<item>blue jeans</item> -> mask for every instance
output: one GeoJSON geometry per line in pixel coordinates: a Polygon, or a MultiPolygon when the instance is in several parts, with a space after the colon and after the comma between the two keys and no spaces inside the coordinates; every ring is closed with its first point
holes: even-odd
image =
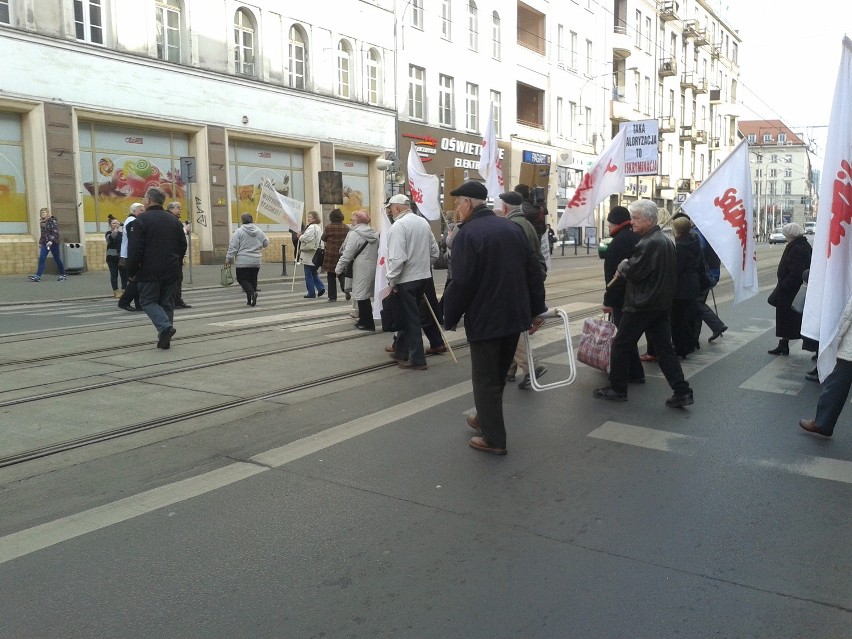
{"type": "Polygon", "coordinates": [[[426,365],[425,353],[421,336],[421,326],[420,301],[424,294],[427,280],[423,279],[395,285],[399,295],[403,314],[403,326],[397,334],[395,345],[397,358],[407,359],[414,365],[426,365]]]}
{"type": "Polygon", "coordinates": [[[173,322],[174,296],[178,281],[174,280],[163,280],[138,282],[139,299],[143,310],[148,316],[160,335],[165,330],[172,327],[173,322]]]}
{"type": "Polygon", "coordinates": [[[40,246],[40,251],[36,276],[40,277],[44,270],[48,251],[52,254],[60,275],[65,275],[64,265],[60,257],[59,244],[57,243],[52,243],[49,250],[46,244],[40,246]]]}
{"type": "Polygon", "coordinates": [[[307,264],[303,264],[306,288],[309,296],[311,297],[315,297],[317,293],[321,294],[325,292],[325,288],[317,273],[318,268],[315,266],[307,264]]]}
{"type": "Polygon", "coordinates": [[[847,400],[852,384],[852,361],[837,359],[835,367],[831,374],[822,382],[820,395],[818,400],[815,420],[821,434],[832,435],[836,423],[847,400]]]}

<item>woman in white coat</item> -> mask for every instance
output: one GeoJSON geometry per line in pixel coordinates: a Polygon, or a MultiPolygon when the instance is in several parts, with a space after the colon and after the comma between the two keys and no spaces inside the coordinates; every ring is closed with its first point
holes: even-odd
{"type": "Polygon", "coordinates": [[[231,237],[225,260],[226,265],[234,263],[236,268],[236,278],[246,295],[248,306],[256,306],[258,294],[257,289],[257,280],[262,258],[262,250],[268,246],[269,242],[262,230],[253,223],[253,217],[248,213],[243,213],[241,217],[241,225],[231,237]]]}
{"type": "Polygon", "coordinates": [[[300,260],[303,265],[307,294],[302,297],[309,298],[315,298],[325,294],[325,287],[317,273],[318,267],[313,264],[314,254],[321,245],[321,237],[322,233],[319,213],[312,211],[307,214],[308,225],[299,237],[300,255],[300,260]]]}
{"type": "Polygon", "coordinates": [[[351,213],[353,225],[340,250],[340,258],[335,269],[337,274],[345,274],[348,266],[352,265],[352,297],[357,301],[359,317],[355,329],[375,331],[371,299],[374,295],[374,283],[378,256],[379,234],[376,230],[370,227],[370,213],[362,209],[351,213]]]}

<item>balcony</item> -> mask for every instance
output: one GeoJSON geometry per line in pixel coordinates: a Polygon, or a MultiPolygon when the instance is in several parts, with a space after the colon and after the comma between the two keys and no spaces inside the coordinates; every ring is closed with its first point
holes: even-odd
{"type": "Polygon", "coordinates": [[[694,19],[684,21],[683,25],[682,36],[684,39],[691,38],[695,38],[698,36],[700,29],[699,22],[694,19]]]}
{"type": "Polygon", "coordinates": [[[680,83],[682,88],[695,88],[694,75],[691,73],[685,73],[681,75],[681,79],[680,83]]]}
{"type": "Polygon", "coordinates": [[[708,32],[706,28],[696,29],[696,34],[694,37],[694,44],[697,46],[702,46],[710,44],[708,37],[708,32]]]}
{"type": "Polygon", "coordinates": [[[691,124],[687,126],[681,126],[680,131],[680,140],[694,142],[695,140],[695,135],[696,131],[691,124]]]}
{"type": "Polygon", "coordinates": [[[679,3],[674,1],[663,1],[661,4],[659,13],[660,19],[664,22],[678,20],[679,3]]]}
{"type": "Polygon", "coordinates": [[[680,192],[690,192],[694,190],[694,181],[691,179],[677,179],[677,190],[680,192]]]}
{"type": "Polygon", "coordinates": [[[613,57],[619,59],[624,59],[628,57],[632,54],[632,40],[628,32],[628,28],[625,24],[621,23],[613,26],[613,38],[612,43],[613,57]]]}
{"type": "Polygon", "coordinates": [[[610,115],[610,120],[613,122],[627,122],[639,119],[637,113],[630,104],[625,101],[613,99],[615,100],[611,100],[610,115]]]}
{"type": "Polygon", "coordinates": [[[677,64],[675,58],[666,58],[661,60],[660,66],[658,72],[659,77],[669,77],[677,75],[677,64]]]}
{"type": "Polygon", "coordinates": [[[709,145],[709,149],[712,150],[719,150],[720,148],[720,138],[718,137],[713,137],[715,138],[710,138],[709,145]]]}
{"type": "Polygon", "coordinates": [[[706,78],[700,77],[696,77],[694,81],[694,90],[693,88],[695,94],[703,94],[708,92],[708,83],[706,78]]]}
{"type": "Polygon", "coordinates": [[[671,133],[675,132],[677,127],[674,115],[660,118],[659,131],[661,133],[671,133]]]}
{"type": "Polygon", "coordinates": [[[722,45],[720,44],[716,44],[711,47],[711,57],[715,59],[718,59],[721,55],[722,49],[722,45]]]}
{"type": "Polygon", "coordinates": [[[710,104],[717,104],[715,105],[721,104],[722,101],[721,96],[721,89],[709,89],[709,100],[710,104]]]}
{"type": "Polygon", "coordinates": [[[693,140],[694,144],[707,144],[707,131],[694,129],[693,132],[693,140]]]}

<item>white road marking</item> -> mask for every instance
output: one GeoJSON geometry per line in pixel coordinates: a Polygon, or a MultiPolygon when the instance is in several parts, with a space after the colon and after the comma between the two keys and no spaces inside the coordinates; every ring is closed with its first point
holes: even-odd
{"type": "Polygon", "coordinates": [[[706,440],[701,438],[615,422],[607,421],[596,429],[590,432],[587,436],[625,444],[667,452],[691,455],[697,450],[706,440]]]}
{"type": "Polygon", "coordinates": [[[755,464],[762,467],[777,468],[800,475],[833,481],[843,482],[852,485],[852,462],[843,460],[814,456],[809,456],[796,463],[788,463],[771,460],[753,460],[741,459],[737,461],[755,464]]]}
{"type": "Polygon", "coordinates": [[[812,362],[802,357],[773,356],[767,365],[762,368],[743,383],[740,388],[778,394],[798,395],[806,384],[813,383],[805,380],[805,374],[812,366],[812,362]]]}
{"type": "Polygon", "coordinates": [[[221,322],[209,322],[209,326],[228,327],[260,326],[266,324],[328,316],[337,315],[343,312],[346,308],[326,307],[321,308],[270,315],[250,317],[240,319],[221,322]]]}

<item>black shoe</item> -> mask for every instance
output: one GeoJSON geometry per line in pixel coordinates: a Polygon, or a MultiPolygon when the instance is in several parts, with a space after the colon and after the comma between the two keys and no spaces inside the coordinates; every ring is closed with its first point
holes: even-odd
{"type": "Polygon", "coordinates": [[[136,312],[140,310],[138,307],[134,308],[129,304],[123,304],[119,302],[118,304],[118,308],[131,312],[136,312]]]}
{"type": "Polygon", "coordinates": [[[619,392],[609,387],[604,387],[606,388],[597,389],[592,393],[595,398],[608,400],[622,402],[627,402],[627,392],[619,392]]]}
{"type": "Polygon", "coordinates": [[[818,370],[819,369],[815,368],[813,370],[808,372],[805,377],[806,380],[815,382],[819,382],[818,370]]]}
{"type": "MultiPolygon", "coordinates": [[[[527,389],[531,388],[531,379],[529,374],[526,374],[523,380],[518,384],[519,389],[527,389]]],[[[542,366],[535,367],[536,378],[543,376],[547,371],[546,367],[542,366]]]]}
{"type": "Polygon", "coordinates": [[[694,397],[692,392],[689,392],[681,394],[674,394],[673,396],[666,400],[665,404],[669,407],[683,407],[694,403],[694,397]]]}
{"type": "Polygon", "coordinates": [[[346,291],[345,296],[346,301],[350,301],[351,299],[351,293],[346,291]]]}
{"type": "Polygon", "coordinates": [[[356,323],[355,322],[354,327],[359,330],[370,331],[375,331],[375,327],[370,327],[363,325],[360,323],[356,323]]]}
{"type": "Polygon", "coordinates": [[[776,348],[768,351],[767,350],[768,354],[775,355],[789,355],[789,345],[783,345],[779,344],[776,348]]]}
{"type": "Polygon", "coordinates": [[[157,347],[163,349],[170,349],[170,342],[177,330],[173,327],[169,327],[159,334],[159,338],[158,340],[157,347]]]}
{"type": "Polygon", "coordinates": [[[303,296],[303,298],[310,299],[312,299],[316,297],[316,295],[313,295],[307,294],[303,296]]]}
{"type": "Polygon", "coordinates": [[[715,332],[708,338],[708,342],[712,342],[711,343],[723,335],[723,334],[728,328],[727,326],[723,326],[721,329],[716,332],[715,332]]]}
{"type": "Polygon", "coordinates": [[[186,309],[192,308],[192,306],[185,303],[186,302],[181,301],[175,305],[175,308],[179,308],[186,309]]]}
{"type": "Polygon", "coordinates": [[[646,383],[646,379],[643,375],[643,377],[638,377],[630,378],[628,381],[633,384],[644,384],[646,383]]]}
{"type": "Polygon", "coordinates": [[[258,295],[256,291],[251,294],[251,298],[249,303],[252,307],[256,306],[258,295]]]}
{"type": "Polygon", "coordinates": [[[324,290],[318,291],[317,296],[320,297],[324,295],[325,295],[325,289],[322,289],[324,290]]]}

